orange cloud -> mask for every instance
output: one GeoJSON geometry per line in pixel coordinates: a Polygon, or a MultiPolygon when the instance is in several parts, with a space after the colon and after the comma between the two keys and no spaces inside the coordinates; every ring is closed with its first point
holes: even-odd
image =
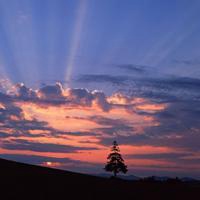
{"type": "MultiPolygon", "coordinates": [[[[14,133],[18,134],[17,138],[25,141],[42,144],[69,145],[69,146],[90,148],[72,152],[37,152],[33,150],[23,149],[17,149],[13,150],[0,148],[0,153],[10,153],[30,155],[36,155],[61,158],[68,158],[79,161],[102,164],[106,162],[106,157],[109,152],[109,148],[105,146],[101,143],[102,139],[111,138],[115,139],[116,135],[126,137],[145,134],[146,129],[156,126],[159,126],[159,122],[154,115],[150,115],[144,113],[153,114],[166,109],[168,105],[159,103],[159,104],[152,102],[147,98],[129,97],[119,93],[107,97],[103,92],[95,91],[89,91],[85,89],[64,89],[60,83],[53,86],[46,86],[41,89],[35,91],[26,87],[22,84],[18,85],[18,93],[13,99],[13,106],[20,108],[20,115],[9,114],[9,120],[16,123],[21,120],[30,125],[36,122],[45,122],[38,127],[36,126],[25,127],[23,130],[23,124],[15,126],[19,129],[18,133],[14,128],[4,128],[4,132],[9,134],[14,133]],[[106,133],[105,130],[110,128],[115,130],[110,132],[106,133]],[[140,114],[140,110],[144,112],[143,114],[140,114]]],[[[143,154],[149,154],[177,152],[177,149],[165,147],[157,147],[149,145],[138,146],[128,145],[120,145],[122,155],[143,154]]],[[[149,166],[156,165],[162,166],[166,164],[172,164],[167,161],[161,161],[150,159],[138,159],[126,158],[127,164],[136,166],[143,165],[149,166]]],[[[61,167],[60,163],[47,161],[41,165],[52,167],[61,167]]],[[[11,141],[15,138],[14,134],[13,137],[5,139],[5,141],[11,141]]],[[[0,109],[6,109],[5,105],[1,103],[0,109]]]]}

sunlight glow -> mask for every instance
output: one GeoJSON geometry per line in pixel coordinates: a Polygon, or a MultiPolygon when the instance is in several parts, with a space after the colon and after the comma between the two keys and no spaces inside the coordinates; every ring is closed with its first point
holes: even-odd
{"type": "Polygon", "coordinates": [[[81,33],[84,20],[86,14],[87,6],[87,0],[80,0],[79,2],[79,6],[77,12],[77,17],[75,22],[74,31],[73,30],[74,35],[72,36],[71,47],[69,55],[67,57],[67,61],[66,78],[67,85],[69,86],[71,80],[72,72],[74,65],[75,59],[77,55],[77,51],[79,47],[81,38],[81,33]]]}

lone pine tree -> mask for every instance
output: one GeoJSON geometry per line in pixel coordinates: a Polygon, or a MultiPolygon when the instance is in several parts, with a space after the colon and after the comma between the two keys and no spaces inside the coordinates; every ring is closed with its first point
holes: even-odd
{"type": "Polygon", "coordinates": [[[111,149],[111,153],[108,155],[107,160],[108,158],[107,164],[106,164],[104,169],[109,172],[113,172],[114,176],[115,178],[119,172],[125,173],[129,170],[127,170],[127,166],[124,163],[124,161],[120,153],[119,154],[120,150],[116,141],[115,142],[114,140],[113,145],[111,149]]]}

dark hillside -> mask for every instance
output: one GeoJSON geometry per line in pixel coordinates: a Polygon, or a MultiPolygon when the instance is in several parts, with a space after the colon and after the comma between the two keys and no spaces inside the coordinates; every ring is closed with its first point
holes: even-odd
{"type": "Polygon", "coordinates": [[[141,181],[129,181],[112,179],[108,179],[87,175],[42,167],[19,163],[2,159],[0,159],[0,199],[4,200],[11,199],[15,200],[19,199],[36,200],[46,200],[56,199],[54,200],[68,199],[72,200],[77,199],[84,199],[88,200],[103,199],[137,199],[170,200],[175,199],[179,200],[184,199],[198,199],[200,196],[200,185],[195,183],[169,182],[141,181]]]}

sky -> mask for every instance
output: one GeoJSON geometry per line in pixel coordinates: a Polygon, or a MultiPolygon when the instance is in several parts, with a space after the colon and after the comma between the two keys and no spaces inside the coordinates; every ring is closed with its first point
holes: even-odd
{"type": "Polygon", "coordinates": [[[104,173],[103,168],[113,140],[117,140],[130,174],[141,176],[159,175],[157,176],[188,176],[200,178],[200,53],[200,27],[199,18],[200,0],[78,0],[0,0],[0,157],[33,164],[92,174],[97,173],[104,173]]]}

